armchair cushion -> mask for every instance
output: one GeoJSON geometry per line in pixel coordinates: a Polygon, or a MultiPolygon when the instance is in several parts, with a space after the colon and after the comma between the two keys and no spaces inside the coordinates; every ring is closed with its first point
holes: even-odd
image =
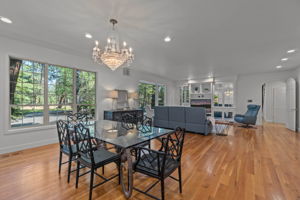
{"type": "MultiPolygon", "coordinates": [[[[137,171],[145,173],[150,176],[155,177],[161,176],[160,175],[161,170],[160,165],[162,165],[163,160],[164,152],[159,152],[151,150],[148,154],[145,154],[141,156],[139,160],[134,163],[134,170],[137,171]]],[[[177,169],[179,163],[170,156],[167,156],[166,159],[164,174],[162,174],[166,177],[170,175],[173,171],[177,169]]]]}
{"type": "Polygon", "coordinates": [[[251,124],[251,125],[255,125],[256,123],[258,112],[260,108],[260,106],[259,105],[249,104],[247,107],[247,111],[244,115],[238,114],[235,115],[234,119],[236,122],[248,125],[251,124]]]}
{"type": "MultiPolygon", "coordinates": [[[[121,157],[118,154],[108,151],[102,148],[95,150],[94,152],[93,150],[93,154],[96,167],[97,166],[101,166],[107,164],[111,162],[113,162],[119,159],[121,157]]],[[[86,156],[82,156],[78,159],[82,162],[89,166],[93,164],[91,162],[91,159],[86,156]]]]}

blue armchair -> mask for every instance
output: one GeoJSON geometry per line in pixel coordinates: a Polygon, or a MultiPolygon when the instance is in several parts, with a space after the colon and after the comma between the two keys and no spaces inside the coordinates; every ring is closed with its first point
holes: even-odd
{"type": "Polygon", "coordinates": [[[246,125],[243,127],[251,127],[248,125],[255,125],[256,123],[258,112],[260,108],[260,105],[249,104],[247,107],[248,110],[247,111],[244,115],[238,114],[235,115],[234,119],[236,122],[246,125]]]}

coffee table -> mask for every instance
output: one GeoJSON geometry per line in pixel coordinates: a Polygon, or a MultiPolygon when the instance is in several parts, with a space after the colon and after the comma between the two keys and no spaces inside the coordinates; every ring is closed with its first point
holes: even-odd
{"type": "Polygon", "coordinates": [[[228,133],[230,126],[235,126],[235,122],[234,121],[224,120],[215,120],[215,126],[214,128],[216,132],[216,135],[221,136],[228,136],[228,133]]]}

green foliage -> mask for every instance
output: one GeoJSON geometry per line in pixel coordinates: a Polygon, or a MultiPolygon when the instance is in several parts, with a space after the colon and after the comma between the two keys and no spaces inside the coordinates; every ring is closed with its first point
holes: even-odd
{"type": "Polygon", "coordinates": [[[140,83],[138,87],[139,99],[139,103],[141,108],[143,108],[147,105],[151,105],[151,107],[154,107],[155,105],[155,94],[156,86],[152,84],[140,83]]]}
{"type": "Polygon", "coordinates": [[[60,67],[51,65],[49,65],[48,70],[48,100],[49,104],[60,104],[58,105],[67,104],[71,104],[73,101],[73,69],[69,68],[60,67]]]}
{"type": "Polygon", "coordinates": [[[165,98],[165,86],[161,85],[159,85],[158,88],[158,105],[160,106],[164,106],[165,98]]]}
{"type": "Polygon", "coordinates": [[[77,100],[77,104],[86,104],[90,105],[95,104],[96,90],[95,85],[96,87],[96,74],[94,73],[83,71],[79,71],[78,69],[76,74],[77,78],[76,87],[77,100]]]}
{"type": "Polygon", "coordinates": [[[11,120],[19,120],[28,116],[32,118],[38,116],[43,117],[44,107],[49,105],[49,115],[61,115],[61,113],[72,112],[74,103],[81,104],[77,106],[78,111],[83,109],[86,104],[86,109],[95,115],[96,87],[96,73],[77,70],[69,68],[52,65],[48,65],[48,81],[47,85],[48,93],[48,105],[44,105],[45,103],[44,99],[45,71],[46,66],[43,64],[35,62],[10,58],[10,93],[11,115],[11,120]],[[74,87],[75,87],[77,99],[74,98],[73,91],[74,87]],[[74,85],[74,73],[76,77],[76,85],[74,85]]]}

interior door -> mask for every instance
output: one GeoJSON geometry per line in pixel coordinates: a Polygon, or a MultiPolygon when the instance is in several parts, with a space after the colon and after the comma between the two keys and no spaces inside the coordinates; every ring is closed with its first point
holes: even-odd
{"type": "Polygon", "coordinates": [[[286,127],[291,130],[294,131],[296,131],[296,110],[297,112],[296,103],[296,83],[295,79],[291,78],[290,77],[287,81],[287,94],[286,92],[287,98],[287,118],[286,127]]]}
{"type": "Polygon", "coordinates": [[[286,113],[287,108],[286,103],[286,88],[285,84],[283,85],[278,85],[273,88],[273,117],[272,121],[275,123],[281,123],[286,124],[287,120],[286,113]]]}

